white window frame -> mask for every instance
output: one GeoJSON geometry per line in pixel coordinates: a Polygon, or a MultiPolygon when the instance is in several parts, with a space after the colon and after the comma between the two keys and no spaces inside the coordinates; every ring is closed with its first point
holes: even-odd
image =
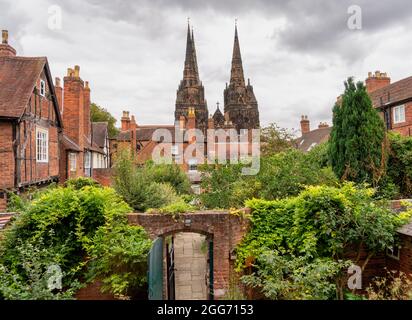
{"type": "Polygon", "coordinates": [[[91,152],[87,151],[84,154],[84,167],[85,169],[89,169],[91,168],[92,154],[91,152]]]}
{"type": "Polygon", "coordinates": [[[48,130],[44,128],[38,127],[36,127],[36,162],[43,163],[48,163],[49,157],[48,153],[49,147],[49,141],[48,130]]]}
{"type": "Polygon", "coordinates": [[[175,144],[171,146],[171,153],[174,157],[175,156],[179,155],[179,146],[175,144]]]}
{"type": "Polygon", "coordinates": [[[393,123],[396,124],[400,123],[405,122],[406,117],[405,112],[405,105],[398,105],[400,106],[395,106],[393,109],[393,123]]]}
{"type": "Polygon", "coordinates": [[[396,260],[400,260],[400,253],[401,247],[399,246],[394,246],[396,247],[387,248],[386,251],[386,255],[391,258],[396,260]]]}
{"type": "Polygon", "coordinates": [[[77,154],[73,152],[70,152],[69,155],[69,171],[71,172],[75,172],[77,169],[77,154]]]}
{"type": "Polygon", "coordinates": [[[198,169],[197,171],[198,165],[197,159],[189,159],[188,164],[188,172],[194,173],[198,171],[198,169]],[[191,166],[195,166],[196,168],[196,169],[191,169],[191,166]]]}
{"type": "Polygon", "coordinates": [[[46,83],[45,81],[41,79],[40,82],[40,91],[39,89],[40,95],[44,97],[46,93],[46,83]]]}

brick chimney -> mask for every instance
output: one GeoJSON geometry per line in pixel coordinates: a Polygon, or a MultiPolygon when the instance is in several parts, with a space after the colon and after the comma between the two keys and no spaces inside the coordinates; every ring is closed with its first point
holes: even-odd
{"type": "Polygon", "coordinates": [[[184,130],[185,128],[186,119],[182,114],[179,118],[179,126],[180,130],[184,130]]]}
{"type": "Polygon", "coordinates": [[[300,123],[301,127],[301,133],[304,134],[310,132],[310,122],[307,115],[303,115],[302,114],[300,123]]]}
{"type": "Polygon", "coordinates": [[[123,111],[123,114],[121,120],[121,131],[126,131],[130,129],[130,121],[129,112],[127,111],[123,111]]]}
{"type": "Polygon", "coordinates": [[[208,119],[208,129],[214,129],[214,120],[211,114],[208,119]]]}
{"type": "Polygon", "coordinates": [[[4,57],[6,56],[11,57],[16,56],[16,50],[8,44],[8,30],[2,30],[2,42],[0,45],[0,57],[4,57]]]}
{"type": "Polygon", "coordinates": [[[84,121],[85,117],[84,113],[85,109],[84,104],[84,83],[80,76],[80,67],[75,65],[75,69],[68,68],[66,77],[64,77],[64,95],[63,102],[64,110],[63,114],[64,132],[67,136],[80,146],[82,150],[84,147],[84,121]]]}
{"type": "Polygon", "coordinates": [[[90,91],[89,82],[85,80],[84,93],[84,124],[83,122],[84,128],[84,134],[87,138],[91,140],[91,126],[90,103],[91,105],[90,91]]]}
{"type": "Polygon", "coordinates": [[[368,78],[365,80],[367,92],[370,93],[376,91],[376,90],[384,87],[390,85],[391,81],[391,80],[387,75],[387,73],[381,73],[380,71],[376,71],[374,74],[371,72],[368,73],[368,78]]]}
{"type": "Polygon", "coordinates": [[[324,122],[320,122],[318,126],[319,129],[326,128],[328,128],[329,127],[328,123],[324,122]]]}
{"type": "Polygon", "coordinates": [[[58,102],[61,115],[63,115],[63,89],[61,85],[61,79],[57,77],[55,79],[55,89],[56,97],[58,102]]]}

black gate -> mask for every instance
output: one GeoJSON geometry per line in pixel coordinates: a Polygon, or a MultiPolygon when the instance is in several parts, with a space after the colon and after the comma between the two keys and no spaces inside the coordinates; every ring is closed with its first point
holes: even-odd
{"type": "Polygon", "coordinates": [[[166,251],[167,255],[167,260],[166,258],[167,266],[167,286],[168,300],[175,300],[175,273],[174,252],[174,237],[172,236],[170,241],[167,241],[166,251]]]}

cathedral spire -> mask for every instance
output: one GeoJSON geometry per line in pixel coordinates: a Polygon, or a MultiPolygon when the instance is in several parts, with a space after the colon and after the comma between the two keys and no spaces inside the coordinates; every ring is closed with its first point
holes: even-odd
{"type": "Polygon", "coordinates": [[[239,41],[238,37],[237,22],[235,24],[235,34],[233,52],[232,58],[231,73],[230,84],[242,85],[243,87],[245,84],[241,55],[239,41]]]}
{"type": "Polygon", "coordinates": [[[191,31],[190,28],[189,20],[188,19],[187,40],[186,49],[185,62],[183,80],[184,81],[188,84],[190,84],[197,80],[196,71],[197,67],[195,65],[195,59],[194,50],[191,31]]]}
{"type": "Polygon", "coordinates": [[[195,44],[193,28],[192,26],[192,31],[191,35],[192,45],[193,56],[194,66],[196,78],[197,81],[200,81],[198,69],[197,58],[195,44]]]}

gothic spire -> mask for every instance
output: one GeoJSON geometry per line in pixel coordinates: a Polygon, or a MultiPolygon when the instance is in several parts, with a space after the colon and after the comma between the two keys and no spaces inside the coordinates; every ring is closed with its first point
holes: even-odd
{"type": "Polygon", "coordinates": [[[235,32],[234,43],[232,59],[231,72],[230,84],[242,85],[243,87],[245,84],[241,55],[237,28],[237,22],[235,25],[235,32]]]}
{"type": "Polygon", "coordinates": [[[187,83],[191,81],[195,81],[197,80],[196,73],[195,60],[193,43],[191,34],[190,25],[188,21],[187,38],[186,50],[185,63],[183,80],[187,83]]]}
{"type": "Polygon", "coordinates": [[[197,60],[197,58],[195,44],[193,28],[192,26],[192,35],[191,33],[192,45],[193,55],[194,65],[195,73],[197,81],[200,81],[199,76],[197,60]]]}

